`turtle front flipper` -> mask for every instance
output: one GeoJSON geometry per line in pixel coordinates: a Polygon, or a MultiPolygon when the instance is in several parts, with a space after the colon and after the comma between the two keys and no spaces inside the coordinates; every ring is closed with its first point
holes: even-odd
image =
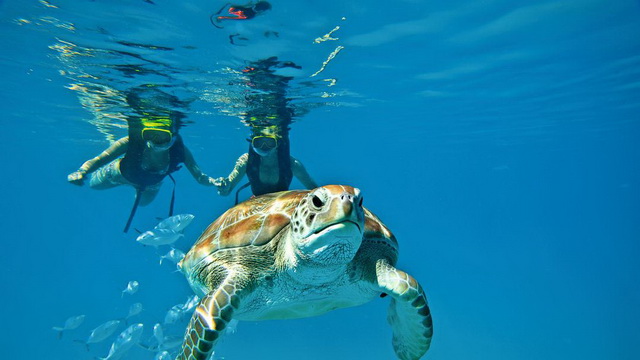
{"type": "Polygon", "coordinates": [[[239,281],[230,274],[217,288],[202,299],[196,308],[187,328],[181,351],[176,360],[204,360],[208,359],[213,350],[215,344],[225,328],[232,319],[234,311],[238,309],[240,303],[239,294],[239,281]]]}
{"type": "Polygon", "coordinates": [[[432,319],[424,292],[416,280],[408,274],[393,267],[386,260],[379,260],[376,264],[377,281],[381,291],[392,297],[388,313],[388,321],[392,327],[394,351],[400,360],[416,360],[421,358],[429,349],[433,332],[432,319]]]}

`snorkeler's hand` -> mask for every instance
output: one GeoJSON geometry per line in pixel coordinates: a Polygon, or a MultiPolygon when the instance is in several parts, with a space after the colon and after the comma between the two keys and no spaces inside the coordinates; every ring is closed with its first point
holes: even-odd
{"type": "Polygon", "coordinates": [[[217,180],[211,177],[207,177],[206,181],[206,185],[216,186],[217,182],[215,181],[217,180]]]}
{"type": "Polygon", "coordinates": [[[218,193],[218,194],[222,196],[226,196],[229,194],[230,190],[230,185],[228,181],[223,177],[219,177],[221,178],[213,179],[213,184],[217,187],[218,193]]]}
{"type": "Polygon", "coordinates": [[[68,175],[68,181],[73,184],[81,186],[84,184],[84,177],[86,173],[84,171],[80,170],[79,170],[68,175]]]}

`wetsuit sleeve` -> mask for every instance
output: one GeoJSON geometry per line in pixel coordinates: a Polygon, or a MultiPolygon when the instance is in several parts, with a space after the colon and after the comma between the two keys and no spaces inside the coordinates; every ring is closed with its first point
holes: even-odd
{"type": "Polygon", "coordinates": [[[77,171],[85,174],[89,174],[117,158],[125,153],[128,147],[129,137],[124,137],[113,143],[110,147],[105,150],[99,155],[85,162],[77,171]]]}
{"type": "Polygon", "coordinates": [[[295,158],[291,157],[291,161],[292,171],[293,175],[308,189],[313,189],[319,187],[316,183],[311,177],[301,162],[295,158]]]}
{"type": "Polygon", "coordinates": [[[227,178],[223,178],[217,179],[222,183],[218,188],[219,193],[222,195],[228,195],[233,189],[239,183],[246,173],[246,171],[248,160],[248,152],[239,157],[233,169],[227,178]]]}
{"type": "Polygon", "coordinates": [[[184,150],[184,163],[188,170],[196,181],[201,184],[206,186],[210,186],[214,185],[214,180],[204,173],[202,171],[197,164],[192,154],[189,149],[185,145],[184,150]]]}

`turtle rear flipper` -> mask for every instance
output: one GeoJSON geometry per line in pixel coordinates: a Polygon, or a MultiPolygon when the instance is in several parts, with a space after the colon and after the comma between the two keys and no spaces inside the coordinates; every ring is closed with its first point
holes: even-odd
{"type": "Polygon", "coordinates": [[[399,359],[404,360],[418,360],[426,353],[430,346],[433,330],[431,315],[424,292],[416,280],[408,274],[393,267],[383,260],[379,260],[376,265],[376,272],[378,283],[382,290],[392,297],[388,313],[388,321],[392,327],[393,335],[393,347],[399,359]]]}
{"type": "Polygon", "coordinates": [[[181,351],[176,360],[204,360],[208,359],[213,350],[215,344],[222,333],[232,319],[234,311],[238,309],[240,302],[238,292],[238,280],[229,274],[226,279],[214,290],[204,297],[197,306],[187,328],[181,351]]]}

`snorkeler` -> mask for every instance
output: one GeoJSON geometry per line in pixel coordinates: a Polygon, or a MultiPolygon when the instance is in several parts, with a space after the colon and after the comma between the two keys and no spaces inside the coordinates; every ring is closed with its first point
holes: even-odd
{"type": "Polygon", "coordinates": [[[222,28],[221,22],[225,20],[249,20],[271,9],[271,4],[266,1],[258,1],[256,4],[250,3],[246,5],[234,5],[227,3],[215,14],[211,15],[210,20],[213,25],[219,28],[222,28]],[[216,16],[225,10],[226,8],[230,16],[222,15],[216,16]]]}
{"type": "Polygon", "coordinates": [[[227,178],[222,177],[215,180],[219,195],[226,196],[231,192],[246,174],[254,196],[269,193],[288,190],[294,176],[308,189],[316,188],[317,184],[310,176],[301,162],[290,155],[290,149],[288,135],[288,130],[279,128],[274,125],[254,132],[250,140],[249,151],[238,158],[234,168],[227,178]]]}
{"type": "MultiPolygon", "coordinates": [[[[242,121],[251,128],[250,145],[248,151],[237,159],[235,166],[229,176],[216,179],[219,194],[225,196],[231,192],[246,174],[249,182],[238,190],[250,185],[254,196],[268,193],[288,190],[294,176],[309,190],[317,186],[301,162],[290,155],[289,126],[297,109],[289,104],[288,84],[293,78],[290,74],[302,68],[291,61],[279,61],[277,57],[270,57],[262,60],[250,62],[242,71],[247,89],[244,105],[248,108],[242,121]]],[[[236,192],[236,204],[238,195],[236,192]]]]}
{"type": "MultiPolygon", "coordinates": [[[[125,229],[127,231],[138,205],[144,206],[152,202],[156,196],[165,177],[169,176],[180,168],[183,163],[197,182],[203,185],[209,186],[216,185],[216,181],[202,172],[188,148],[184,144],[182,138],[178,133],[179,121],[185,115],[174,110],[165,109],[161,110],[156,105],[142,109],[137,106],[145,104],[145,99],[141,99],[135,91],[127,95],[127,101],[140,115],[129,119],[129,135],[118,140],[96,157],[87,161],[76,171],[68,175],[68,181],[74,184],[83,185],[87,175],[91,174],[89,182],[90,187],[94,189],[107,189],[122,185],[130,185],[136,189],[136,196],[129,220],[125,229]]],[[[176,98],[163,92],[160,92],[164,98],[175,102],[176,98]]],[[[174,199],[172,196],[170,214],[171,216],[174,199]]],[[[152,97],[151,102],[157,100],[152,97]]]]}

